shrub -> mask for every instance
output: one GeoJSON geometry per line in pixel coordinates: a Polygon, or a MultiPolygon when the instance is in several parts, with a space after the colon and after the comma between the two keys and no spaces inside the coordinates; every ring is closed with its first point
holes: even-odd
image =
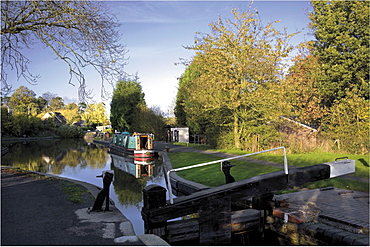
{"type": "Polygon", "coordinates": [[[62,138],[81,138],[84,136],[84,132],[80,127],[72,125],[71,126],[65,125],[64,126],[60,126],[57,130],[57,134],[62,138]]]}

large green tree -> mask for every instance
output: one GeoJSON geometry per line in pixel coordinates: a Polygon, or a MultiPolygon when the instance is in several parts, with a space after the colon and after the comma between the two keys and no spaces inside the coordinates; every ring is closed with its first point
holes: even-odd
{"type": "Polygon", "coordinates": [[[13,84],[7,80],[7,75],[13,70],[18,78],[22,78],[31,83],[36,83],[39,76],[34,74],[28,69],[32,58],[27,56],[23,49],[30,49],[41,44],[55,54],[57,58],[65,62],[70,75],[68,82],[72,84],[79,83],[79,95],[82,100],[90,94],[86,87],[86,83],[83,68],[90,66],[100,74],[102,83],[102,92],[104,92],[104,82],[116,81],[124,73],[123,69],[126,62],[124,56],[126,52],[125,46],[120,43],[120,35],[116,28],[120,25],[115,17],[110,12],[102,1],[1,1],[1,74],[2,92],[8,92],[13,84]]]}
{"type": "Polygon", "coordinates": [[[283,65],[282,61],[288,54],[292,48],[287,42],[293,34],[288,34],[286,30],[280,31],[274,28],[274,22],[263,25],[256,10],[251,7],[245,12],[239,12],[235,9],[232,10],[234,20],[220,18],[215,22],[210,24],[211,33],[207,34],[198,33],[195,44],[187,49],[195,50],[196,54],[191,63],[192,76],[184,74],[187,78],[179,82],[187,85],[179,85],[179,100],[182,96],[182,104],[186,113],[187,123],[193,122],[194,126],[198,124],[208,131],[213,130],[209,135],[221,140],[220,135],[228,135],[225,139],[230,140],[230,144],[237,148],[244,148],[241,143],[254,134],[259,125],[265,123],[271,118],[276,117],[279,104],[275,94],[273,85],[279,81],[279,77],[282,73],[283,65]]]}
{"type": "Polygon", "coordinates": [[[354,91],[361,97],[369,100],[370,42],[370,6],[368,1],[312,1],[313,11],[310,15],[311,25],[316,39],[314,56],[317,57],[323,72],[317,82],[319,90],[325,105],[330,106],[334,104],[335,100],[339,100],[347,95],[346,91],[354,91]]]}
{"type": "Polygon", "coordinates": [[[31,90],[24,86],[20,86],[20,87],[16,89],[14,93],[11,96],[9,100],[9,107],[16,113],[22,113],[30,115],[37,115],[39,107],[37,101],[35,92],[31,90]]]}
{"type": "Polygon", "coordinates": [[[140,111],[142,107],[146,105],[144,98],[144,93],[142,92],[142,88],[139,81],[137,77],[132,79],[119,80],[114,91],[111,103],[110,118],[111,124],[113,129],[123,131],[123,130],[134,131],[138,131],[132,128],[135,122],[135,115],[140,111]]]}

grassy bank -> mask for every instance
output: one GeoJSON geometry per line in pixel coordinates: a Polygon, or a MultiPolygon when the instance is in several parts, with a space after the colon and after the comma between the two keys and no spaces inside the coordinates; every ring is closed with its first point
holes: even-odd
{"type": "MultiPolygon", "coordinates": [[[[354,155],[330,153],[311,153],[309,154],[292,154],[288,155],[288,164],[294,166],[303,167],[333,161],[337,158],[342,157],[347,157],[356,161],[356,173],[350,174],[358,177],[369,178],[369,157],[365,155],[354,155]]],[[[220,168],[220,164],[215,164],[178,172],[178,175],[190,180],[209,186],[217,186],[225,183],[224,175],[220,168]]],[[[233,159],[232,164],[236,166],[231,169],[232,176],[237,180],[241,180],[247,178],[280,170],[279,168],[256,164],[256,163],[245,162],[233,159]]],[[[339,188],[369,192],[369,183],[341,178],[333,178],[303,185],[299,189],[307,188],[311,189],[331,186],[339,188]]],[[[213,155],[191,152],[185,153],[168,153],[173,168],[183,167],[197,164],[222,159],[213,155]]],[[[251,156],[250,158],[270,161],[283,164],[283,154],[262,154],[251,156]]],[[[211,150],[238,155],[246,154],[246,152],[231,150],[211,150]]]]}

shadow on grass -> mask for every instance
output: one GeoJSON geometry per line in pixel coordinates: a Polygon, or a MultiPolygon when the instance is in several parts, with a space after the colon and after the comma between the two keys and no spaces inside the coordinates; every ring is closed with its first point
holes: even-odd
{"type": "Polygon", "coordinates": [[[368,161],[366,161],[362,158],[358,159],[358,161],[360,161],[365,167],[369,167],[369,164],[366,162],[368,161]]]}

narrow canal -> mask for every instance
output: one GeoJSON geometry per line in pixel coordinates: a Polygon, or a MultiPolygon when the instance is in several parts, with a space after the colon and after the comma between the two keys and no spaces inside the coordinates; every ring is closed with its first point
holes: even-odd
{"type": "Polygon", "coordinates": [[[20,168],[26,170],[41,172],[86,182],[102,187],[102,179],[96,177],[106,170],[114,170],[115,175],[113,185],[110,189],[110,197],[115,202],[115,206],[132,222],[136,235],[144,234],[144,228],[141,213],[141,209],[143,205],[142,198],[142,189],[149,184],[156,184],[166,187],[161,158],[156,159],[149,164],[135,164],[132,157],[124,157],[108,153],[108,149],[103,146],[81,140],[51,140],[49,141],[36,141],[17,143],[2,143],[9,147],[9,152],[6,156],[2,158],[2,166],[7,165],[20,168]]]}

